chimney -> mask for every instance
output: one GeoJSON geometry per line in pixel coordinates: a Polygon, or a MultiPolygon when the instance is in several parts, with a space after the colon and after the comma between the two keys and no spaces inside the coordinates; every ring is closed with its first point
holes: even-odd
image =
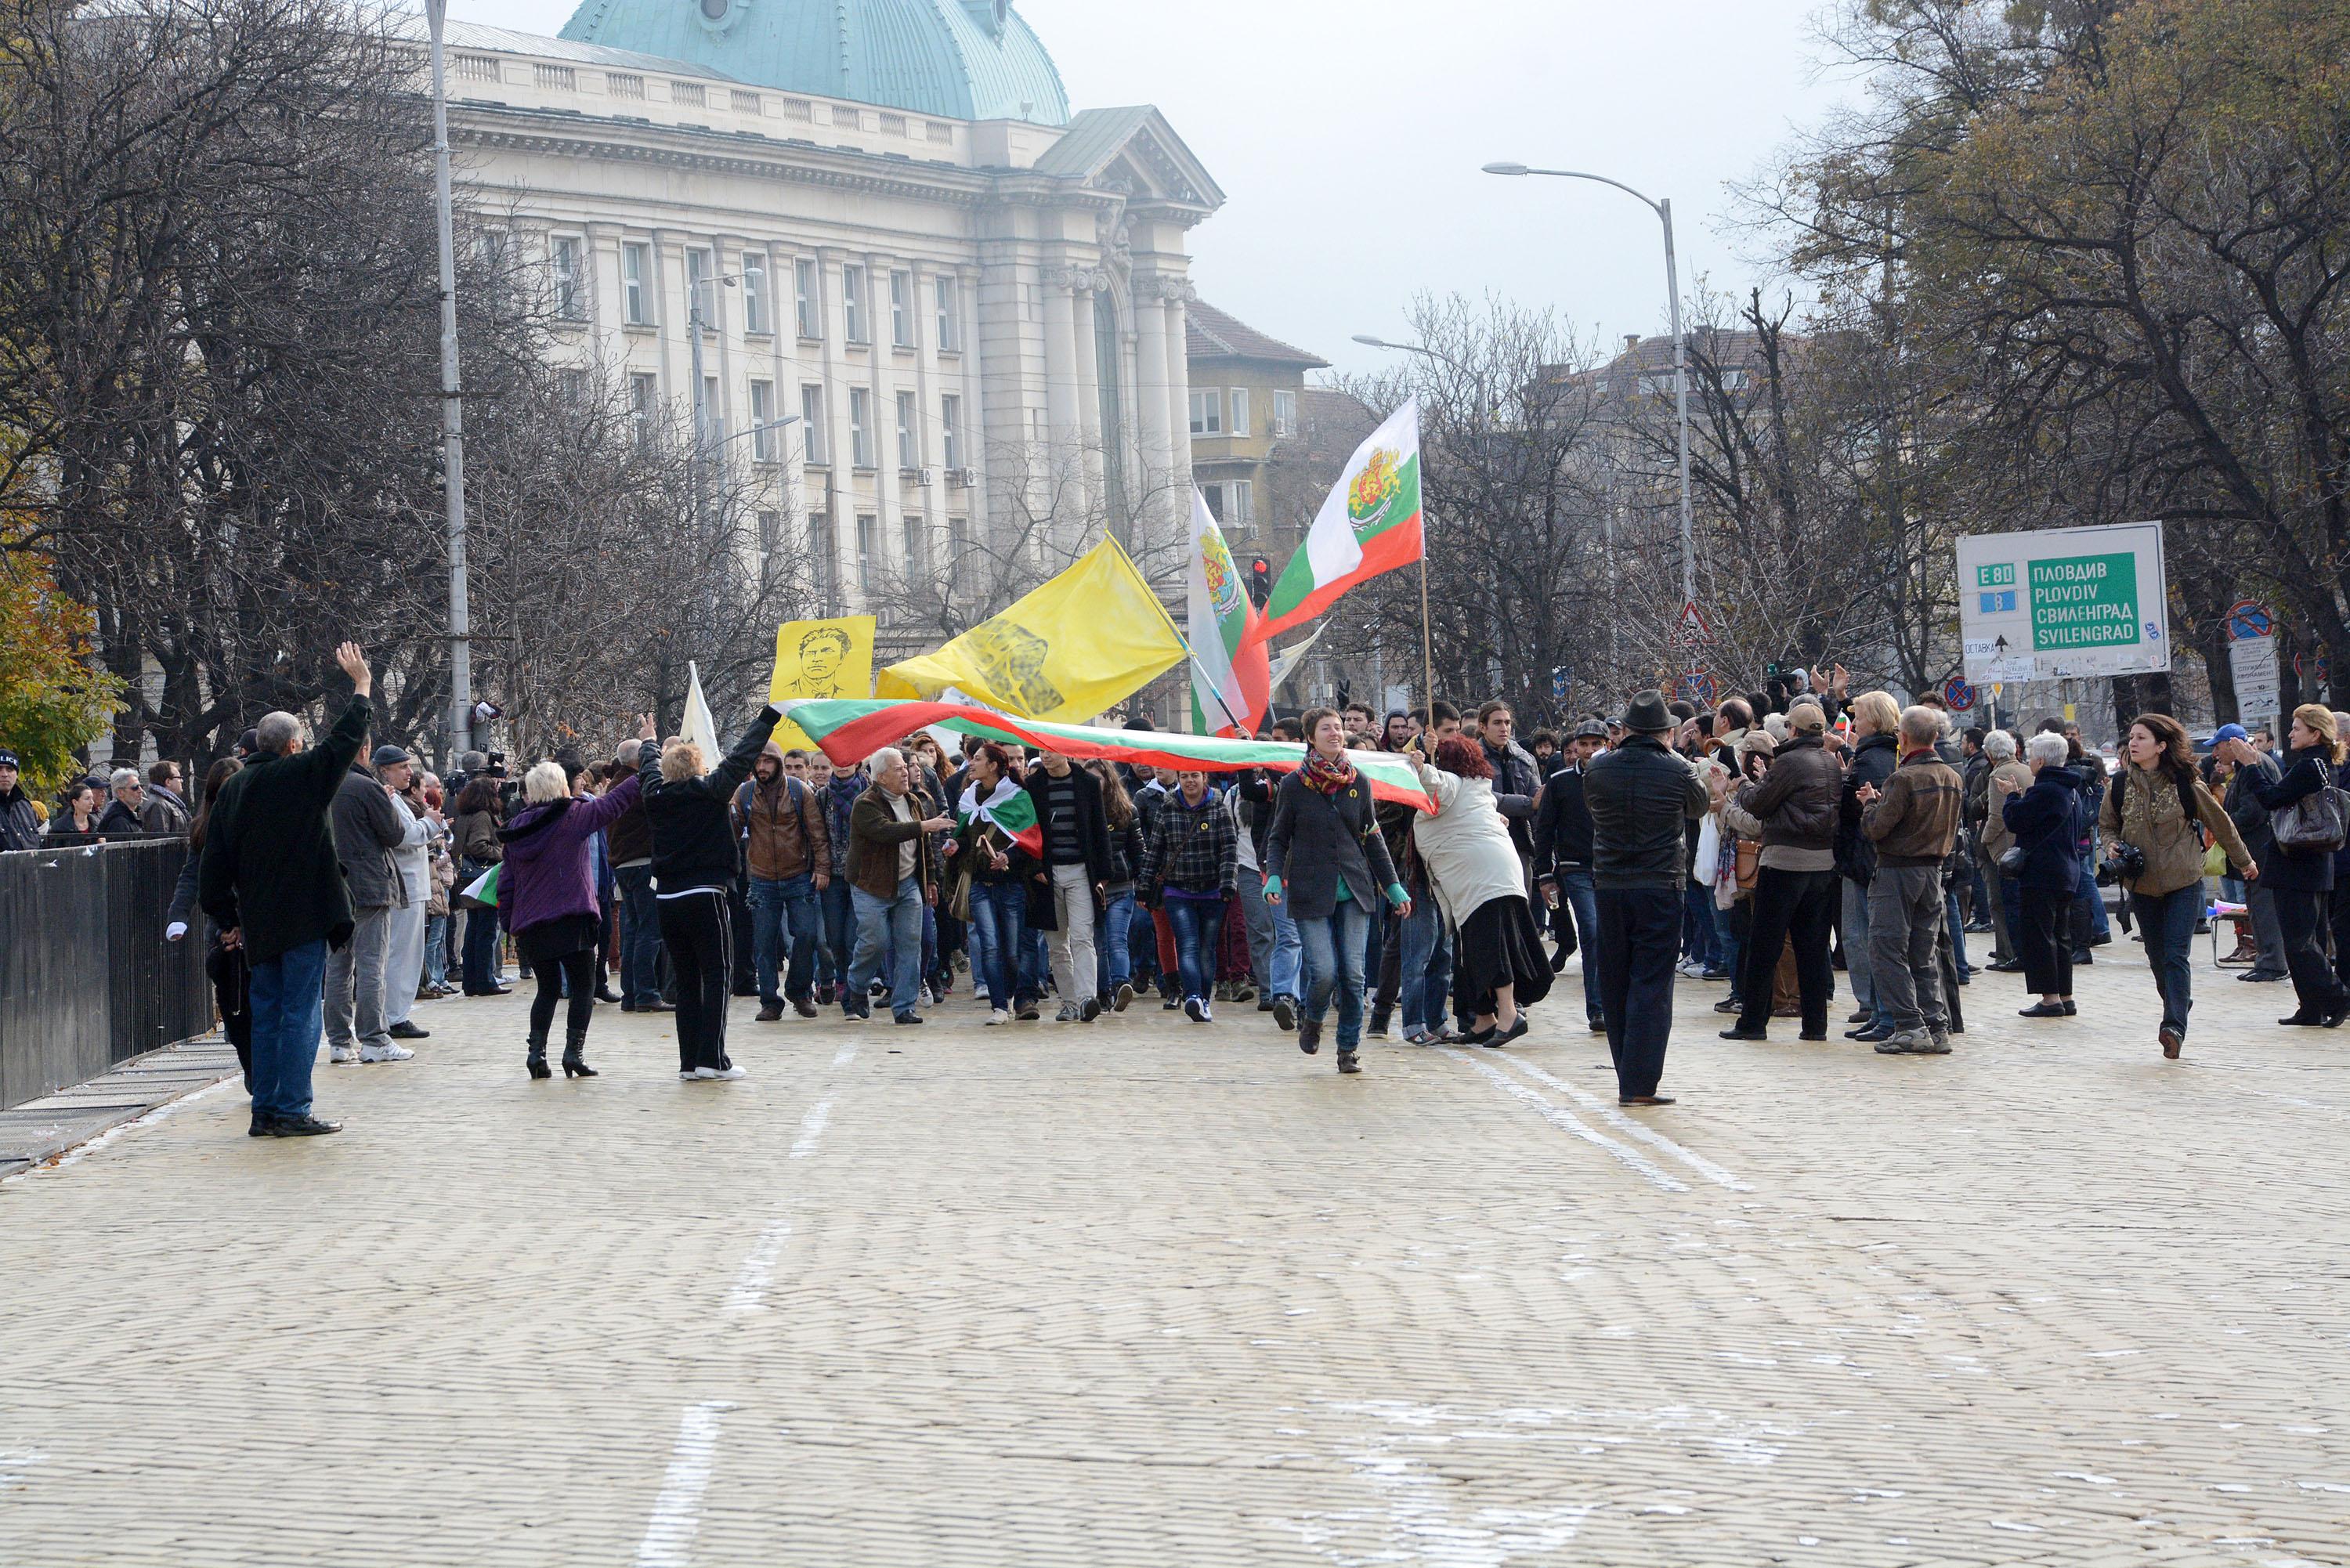
{"type": "Polygon", "coordinates": [[[1640,334],[1625,334],[1623,340],[1624,352],[1629,353],[1638,349],[1641,341],[1640,334]]]}

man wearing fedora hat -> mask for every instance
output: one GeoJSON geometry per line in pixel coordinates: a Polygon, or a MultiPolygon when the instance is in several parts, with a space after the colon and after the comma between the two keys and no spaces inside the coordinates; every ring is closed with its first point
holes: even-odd
{"type": "Polygon", "coordinates": [[[1601,1004],[1623,1105],[1652,1106],[1673,1103],[1658,1093],[1669,1034],[1677,956],[1680,946],[1685,863],[1685,824],[1710,809],[1710,791],[1695,771],[1665,743],[1675,722],[1660,691],[1639,692],[1624,715],[1623,743],[1590,763],[1584,778],[1584,796],[1593,825],[1592,870],[1598,924],[1601,1004]]]}

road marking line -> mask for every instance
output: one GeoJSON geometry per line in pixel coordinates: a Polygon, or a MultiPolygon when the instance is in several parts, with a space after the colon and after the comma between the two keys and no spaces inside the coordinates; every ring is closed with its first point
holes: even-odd
{"type": "Polygon", "coordinates": [[[700,1504],[712,1474],[720,1415],[738,1407],[727,1401],[705,1401],[685,1409],[665,1479],[634,1561],[637,1568],[687,1568],[691,1545],[698,1532],[700,1504]]]}
{"type": "Polygon", "coordinates": [[[853,1062],[858,1047],[856,1042],[852,1041],[841,1047],[833,1059],[832,1065],[836,1068],[847,1066],[853,1062]]]}
{"type": "Polygon", "coordinates": [[[815,1152],[827,1124],[832,1101],[828,1098],[815,1103],[806,1115],[799,1133],[790,1149],[788,1158],[795,1160],[808,1158],[815,1152]]]}
{"type": "Polygon", "coordinates": [[[1592,1094],[1535,1066],[1522,1058],[1504,1055],[1501,1060],[1532,1079],[1560,1091],[1614,1127],[1677,1158],[1711,1181],[1735,1191],[1749,1192],[1754,1189],[1718,1165],[1649,1127],[1592,1094]]]}
{"type": "Polygon", "coordinates": [[[1561,1107],[1555,1106],[1528,1085],[1520,1083],[1483,1061],[1447,1046],[1442,1054],[1474,1068],[1510,1095],[1532,1106],[1551,1124],[1602,1148],[1657,1187],[1669,1192],[1687,1192],[1690,1189],[1638,1151],[1595,1130],[1561,1107]]]}
{"type": "MultiPolygon", "coordinates": [[[[788,1215],[780,1215],[766,1225],[741,1267],[724,1304],[731,1313],[762,1310],[778,1261],[792,1234],[792,1222],[788,1215]]],[[[828,1097],[810,1106],[787,1158],[796,1160],[809,1158],[816,1152],[827,1126],[832,1101],[828,1097]]]]}

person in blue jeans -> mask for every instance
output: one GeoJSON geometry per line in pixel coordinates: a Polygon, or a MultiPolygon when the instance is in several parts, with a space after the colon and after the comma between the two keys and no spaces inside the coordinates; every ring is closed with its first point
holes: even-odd
{"type": "Polygon", "coordinates": [[[855,802],[868,784],[859,769],[837,769],[820,751],[808,757],[807,782],[817,793],[824,806],[831,865],[830,884],[818,891],[820,943],[817,958],[817,1002],[826,1005],[835,1000],[852,956],[856,926],[848,874],[850,818],[855,802]]]}
{"type": "Polygon", "coordinates": [[[988,994],[990,1026],[1037,1019],[1040,992],[1022,959],[1030,947],[1025,921],[1028,885],[1041,867],[1015,836],[1022,822],[1001,822],[997,815],[1027,799],[1012,775],[1009,753],[991,741],[970,753],[967,784],[956,806],[957,828],[945,851],[968,886],[974,980],[988,994]]]}
{"type": "Polygon", "coordinates": [[[1232,817],[1199,770],[1178,774],[1176,790],[1165,797],[1155,813],[1139,879],[1141,898],[1165,910],[1176,942],[1182,1011],[1196,1023],[1211,1023],[1216,944],[1238,874],[1237,835],[1232,817]]]}
{"type": "Polygon", "coordinates": [[[805,772],[805,756],[796,751],[789,757],[771,740],[754,765],[753,776],[735,792],[732,803],[733,818],[748,872],[747,902],[752,919],[753,971],[761,997],[760,1023],[780,1020],[786,1001],[801,1017],[815,1017],[815,964],[821,924],[818,892],[832,881],[827,812],[815,789],[791,770],[805,772]],[[778,970],[788,940],[788,965],[779,994],[778,970]]]}
{"type": "Polygon", "coordinates": [[[1086,764],[1100,786],[1110,849],[1109,879],[1106,882],[1097,956],[1097,996],[1106,1010],[1123,1012],[1135,999],[1130,942],[1136,900],[1135,887],[1143,852],[1139,815],[1114,765],[1097,758],[1086,764]]]}
{"type": "Polygon", "coordinates": [[[841,1004],[847,1018],[860,1021],[869,1016],[868,984],[882,969],[885,950],[892,959],[889,994],[896,1023],[914,1026],[925,1022],[916,1011],[921,984],[922,911],[936,899],[937,886],[931,836],[955,826],[951,816],[923,817],[925,797],[913,791],[912,772],[905,753],[893,746],[876,752],[868,765],[874,783],[858,798],[851,811],[849,871],[858,929],[856,948],[847,976],[841,1004]]]}
{"type": "Polygon", "coordinates": [[[353,698],[318,748],[304,752],[301,722],[289,712],[268,712],[256,726],[257,749],[248,765],[225,782],[211,813],[199,874],[199,901],[221,932],[223,944],[244,950],[250,969],[252,1137],[304,1137],[337,1133],[341,1127],[313,1115],[312,1075],[323,1028],[323,984],[328,950],[348,942],[355,919],[328,822],[329,809],[366,738],[371,716],[371,671],[358,645],[345,641],[337,651],[338,663],[353,682],[353,698]]]}

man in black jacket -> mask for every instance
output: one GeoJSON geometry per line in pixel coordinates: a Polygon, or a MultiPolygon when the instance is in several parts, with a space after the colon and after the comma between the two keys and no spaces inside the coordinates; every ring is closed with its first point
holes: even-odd
{"type": "Polygon", "coordinates": [[[328,950],[348,942],[354,922],[328,823],[328,809],[368,732],[372,675],[358,645],[347,641],[337,650],[338,662],[354,682],[354,698],[319,748],[304,754],[300,722],[288,712],[271,712],[259,722],[254,760],[225,784],[212,810],[200,872],[200,901],[221,931],[224,945],[244,948],[250,969],[252,1136],[307,1137],[341,1130],[312,1116],[312,1071],[321,1031],[324,972],[328,950]]]}
{"type": "Polygon", "coordinates": [[[1605,1011],[1601,1000],[1598,920],[1592,873],[1593,825],[1585,796],[1586,772],[1606,742],[1607,725],[1598,720],[1586,720],[1575,729],[1565,748],[1566,763],[1544,785],[1533,824],[1533,868],[1545,897],[1558,914],[1571,914],[1571,925],[1562,920],[1559,934],[1562,951],[1570,934],[1580,950],[1587,1022],[1591,1033],[1605,1033],[1605,1011]]]}
{"type": "Polygon", "coordinates": [[[1074,767],[1066,756],[1045,752],[1023,784],[1032,800],[1043,842],[1042,866],[1056,922],[1047,937],[1051,966],[1061,1000],[1057,1022],[1093,1022],[1100,1013],[1095,931],[1097,911],[1110,879],[1110,843],[1098,782],[1087,771],[1074,767]]]}
{"type": "Polygon", "coordinates": [[[19,757],[15,751],[0,749],[0,852],[37,848],[42,833],[41,819],[20,784],[19,757]]]}
{"type": "Polygon", "coordinates": [[[1620,1103],[1645,1106],[1671,1104],[1672,1098],[1657,1094],[1670,1030],[1675,967],[1681,937],[1685,823],[1707,813],[1710,791],[1692,768],[1665,744],[1675,722],[1659,691],[1640,692],[1626,713],[1624,744],[1594,762],[1585,774],[1584,794],[1593,823],[1593,873],[1599,934],[1602,1002],[1610,1050],[1618,1074],[1620,1103]]]}
{"type": "Polygon", "coordinates": [[[1801,998],[1801,1039],[1824,1042],[1834,978],[1827,947],[1839,897],[1835,848],[1843,784],[1842,765],[1824,747],[1825,711],[1806,698],[1787,710],[1788,742],[1774,753],[1764,779],[1745,784],[1736,795],[1736,806],[1760,823],[1762,842],[1740,989],[1742,1009],[1735,1025],[1721,1033],[1727,1039],[1766,1040],[1776,968],[1784,944],[1793,938],[1801,998]]]}

